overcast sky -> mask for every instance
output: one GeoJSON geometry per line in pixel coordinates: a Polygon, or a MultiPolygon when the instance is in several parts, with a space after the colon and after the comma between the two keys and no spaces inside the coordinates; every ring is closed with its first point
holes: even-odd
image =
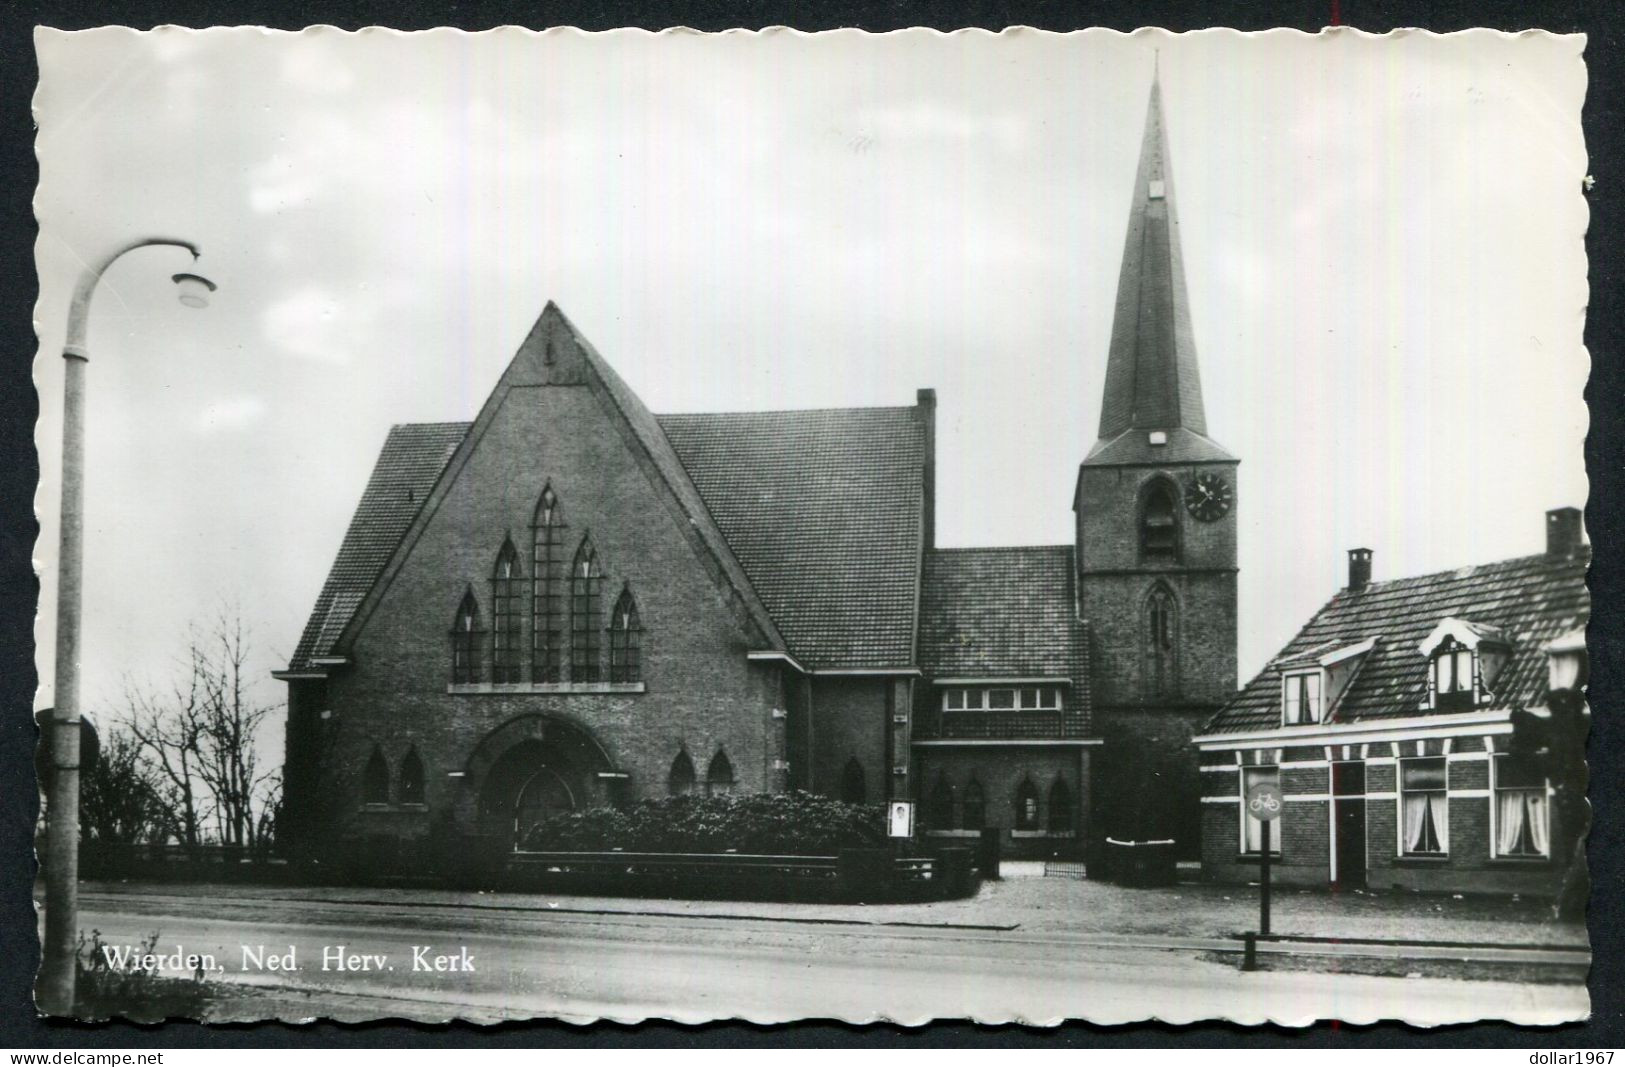
{"type": "Polygon", "coordinates": [[[390,424],[471,418],[547,300],[555,299],[655,412],[910,404],[921,385],[939,390],[938,541],[947,546],[1069,542],[1074,471],[1095,438],[1116,278],[1157,48],[1210,434],[1239,457],[1241,680],[1245,682],[1344,580],[1346,548],[1372,546],[1379,580],[1540,551],[1544,509],[1585,502],[1584,440],[1582,39],[1570,37],[1156,34],[617,35],[104,30],[39,36],[40,426],[41,706],[52,701],[62,339],[68,296],[82,263],[149,232],[194,239],[220,292],[205,312],[176,303],[168,275],[188,267],[184,253],[150,249],[122,259],[97,294],[91,328],[84,706],[111,708],[126,676],[159,681],[171,674],[189,622],[240,603],[267,672],[290,654],[390,424]]]}

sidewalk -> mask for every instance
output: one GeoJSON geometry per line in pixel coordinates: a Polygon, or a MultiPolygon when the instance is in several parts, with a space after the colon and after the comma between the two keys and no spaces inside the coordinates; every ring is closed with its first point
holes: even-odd
{"type": "MultiPolygon", "coordinates": [[[[1087,935],[1146,935],[1164,937],[1228,937],[1257,926],[1257,889],[1191,884],[1152,889],[1135,889],[1084,880],[1033,877],[985,883],[975,898],[931,903],[872,905],[714,901],[362,887],[310,887],[84,882],[82,893],[132,893],[239,900],[350,902],[425,908],[468,907],[598,913],[652,913],[782,921],[969,926],[1087,935]]],[[[1324,891],[1276,890],[1272,926],[1275,934],[1293,936],[1587,947],[1584,924],[1554,922],[1544,902],[1429,896],[1394,891],[1335,895],[1324,891]]]]}

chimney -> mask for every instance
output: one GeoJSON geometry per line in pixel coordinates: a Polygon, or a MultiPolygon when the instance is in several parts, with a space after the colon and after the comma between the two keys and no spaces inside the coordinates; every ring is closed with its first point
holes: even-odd
{"type": "Polygon", "coordinates": [[[922,474],[922,543],[926,550],[934,549],[935,499],[936,399],[935,388],[919,388],[917,392],[917,410],[923,422],[924,432],[922,474]]]}
{"type": "Polygon", "coordinates": [[[1347,589],[1352,592],[1360,591],[1370,584],[1372,572],[1372,550],[1368,548],[1357,548],[1348,551],[1349,568],[1347,589]]]}
{"type": "Polygon", "coordinates": [[[1549,559],[1560,560],[1570,559],[1578,554],[1582,544],[1583,517],[1580,509],[1572,507],[1563,507],[1547,511],[1547,555],[1549,559]]]}

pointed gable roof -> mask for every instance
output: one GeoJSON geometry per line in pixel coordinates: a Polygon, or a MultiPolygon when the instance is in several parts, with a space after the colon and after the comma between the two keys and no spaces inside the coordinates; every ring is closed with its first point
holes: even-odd
{"type": "Polygon", "coordinates": [[[1120,271],[1098,440],[1087,463],[1175,462],[1164,449],[1146,446],[1144,430],[1176,431],[1193,458],[1227,460],[1232,457],[1208,439],[1194,336],[1184,272],[1172,175],[1162,114],[1160,80],[1153,78],[1120,271]]]}
{"type": "Polygon", "coordinates": [[[380,492],[367,491],[289,669],[298,671],[312,666],[312,657],[342,656],[476,447],[511,388],[540,385],[581,385],[596,391],[640,460],[653,472],[653,481],[669,490],[682,527],[732,595],[737,607],[766,648],[787,652],[786,643],[654,417],[554,303],[550,300],[472,424],[444,424],[446,434],[393,433],[373,477],[380,492]],[[407,444],[421,437],[440,447],[441,462],[429,479],[432,446],[410,451],[413,462],[402,463],[407,444]],[[380,472],[397,470],[400,476],[380,477],[380,472]]]}

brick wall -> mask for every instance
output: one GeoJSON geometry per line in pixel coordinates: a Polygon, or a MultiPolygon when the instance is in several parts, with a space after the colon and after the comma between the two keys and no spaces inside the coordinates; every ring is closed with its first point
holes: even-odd
{"type": "Polygon", "coordinates": [[[866,801],[880,802],[888,798],[887,735],[887,692],[892,680],[883,677],[867,676],[851,677],[814,677],[812,685],[814,791],[833,797],[841,796],[843,774],[849,759],[856,758],[864,773],[866,801]]]}
{"type": "MultiPolygon", "coordinates": [[[[939,777],[945,777],[955,792],[955,829],[961,825],[965,791],[973,776],[984,792],[985,826],[1001,828],[1003,854],[1016,858],[1079,854],[1089,831],[1090,762],[1094,752],[1087,747],[931,746],[917,749],[916,781],[923,826],[930,828],[928,806],[939,777]],[[1016,791],[1026,777],[1036,786],[1039,800],[1039,826],[1047,831],[1050,815],[1050,792],[1056,779],[1064,781],[1071,793],[1074,811],[1074,837],[1014,836],[1016,791]]],[[[951,837],[926,835],[928,840],[953,841],[951,837]]]]}
{"type": "MultiPolygon", "coordinates": [[[[339,794],[335,828],[406,834],[447,809],[466,817],[482,782],[454,778],[481,739],[514,717],[543,714],[582,726],[603,746],[618,769],[631,775],[625,788],[632,797],[663,794],[674,755],[686,749],[702,783],[715,752],[726,751],[741,790],[784,789],[788,778],[773,762],[786,757],[785,721],[770,713],[788,705],[779,666],[745,660],[753,642],[732,598],[698,554],[669,495],[639,460],[606,403],[588,386],[514,387],[497,409],[486,432],[353,642],[354,666],[328,682],[324,787],[339,794]],[[604,617],[625,583],[631,583],[643,625],[643,693],[451,695],[448,630],[463,592],[472,587],[489,629],[492,568],[505,536],[511,538],[530,575],[531,517],[544,486],[550,482],[563,508],[568,559],[589,530],[605,575],[602,587],[604,617]],[[381,746],[395,773],[409,748],[415,747],[426,766],[425,812],[359,812],[359,771],[375,743],[381,746]]],[[[528,603],[521,644],[529,661],[528,603]]]]}

